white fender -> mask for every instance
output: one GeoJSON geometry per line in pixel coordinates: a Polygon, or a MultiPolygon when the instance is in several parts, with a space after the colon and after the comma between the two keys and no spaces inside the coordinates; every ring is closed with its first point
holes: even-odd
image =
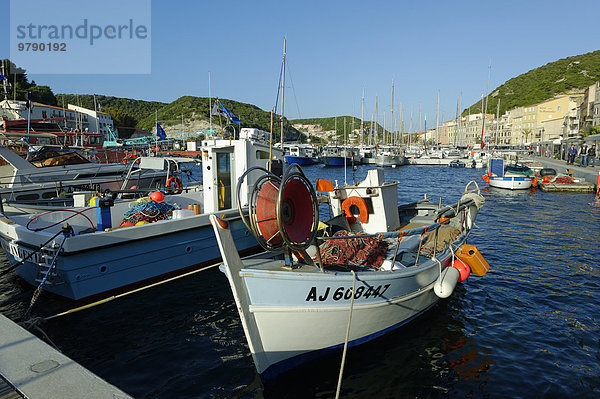
{"type": "Polygon", "coordinates": [[[434,291],[436,295],[440,298],[445,298],[449,297],[452,293],[459,279],[459,273],[457,269],[453,267],[446,267],[442,272],[438,278],[434,285],[434,291]]]}

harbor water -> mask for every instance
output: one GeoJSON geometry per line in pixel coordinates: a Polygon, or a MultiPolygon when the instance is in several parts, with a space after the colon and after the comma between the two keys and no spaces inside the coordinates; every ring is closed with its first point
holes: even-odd
{"type": "MultiPolygon", "coordinates": [[[[472,276],[457,287],[453,295],[413,322],[375,341],[348,350],[341,393],[343,398],[432,398],[445,397],[600,398],[600,205],[591,194],[541,192],[537,190],[512,191],[484,188],[481,178],[484,169],[456,168],[441,166],[406,166],[385,170],[387,181],[400,180],[399,203],[412,202],[429,194],[434,202],[456,203],[469,180],[478,181],[486,200],[468,242],[477,246],[492,267],[485,277],[472,276]]],[[[216,267],[103,305],[46,322],[40,328],[63,353],[117,387],[137,398],[334,398],[342,352],[320,360],[264,388],[254,368],[228,282],[216,267]]],[[[35,290],[12,273],[0,278],[0,312],[14,320],[21,319],[35,290]]],[[[73,307],[74,303],[44,292],[33,309],[33,315],[48,316],[73,307]]],[[[303,168],[312,183],[319,177],[344,183],[344,170],[315,165],[303,168]]],[[[355,172],[357,181],[365,178],[369,166],[359,166],[355,172]]],[[[4,253],[0,270],[8,266],[4,253]]],[[[352,182],[352,170],[347,171],[347,181],[352,182]]]]}

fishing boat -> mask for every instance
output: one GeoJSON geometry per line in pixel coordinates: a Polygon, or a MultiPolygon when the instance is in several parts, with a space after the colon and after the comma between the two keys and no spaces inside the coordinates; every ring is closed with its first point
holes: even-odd
{"type": "Polygon", "coordinates": [[[340,146],[325,146],[321,155],[321,160],[325,166],[349,166],[361,164],[361,160],[357,149],[353,148],[346,147],[340,146]]]}
{"type": "Polygon", "coordinates": [[[504,160],[500,158],[492,158],[488,160],[488,166],[487,173],[481,177],[491,187],[514,190],[528,189],[537,184],[534,173],[529,167],[517,164],[504,166],[504,160]]]}
{"type": "Polygon", "coordinates": [[[404,165],[406,160],[402,149],[401,148],[388,145],[380,145],[377,149],[375,160],[376,165],[379,167],[395,167],[404,165]]]}
{"type": "Polygon", "coordinates": [[[237,249],[243,253],[250,253],[261,248],[240,220],[236,207],[235,194],[247,195],[248,189],[243,185],[236,188],[235,181],[249,165],[266,167],[270,159],[270,149],[267,141],[235,140],[203,141],[202,186],[187,190],[174,180],[171,193],[156,192],[141,202],[113,200],[110,194],[97,199],[91,205],[33,215],[20,215],[0,219],[0,239],[11,265],[17,266],[16,273],[29,283],[61,296],[77,300],[91,296],[106,295],[112,291],[119,291],[173,274],[183,273],[187,270],[217,262],[221,257],[209,220],[209,214],[218,214],[229,221],[237,249]]]}
{"type": "Polygon", "coordinates": [[[316,148],[308,144],[297,144],[286,147],[286,149],[289,148],[289,154],[285,154],[285,159],[288,164],[311,165],[319,163],[319,158],[317,154],[316,148]]]}
{"type": "MultiPolygon", "coordinates": [[[[269,381],[301,364],[328,352],[347,346],[355,346],[383,335],[411,321],[433,307],[439,299],[449,296],[459,280],[468,277],[467,266],[456,258],[467,239],[484,199],[477,191],[467,189],[459,201],[451,207],[433,203],[428,198],[398,207],[398,182],[386,182],[382,169],[370,170],[365,181],[358,184],[333,188],[331,182],[316,182],[320,190],[329,190],[328,197],[332,212],[337,216],[325,223],[319,221],[318,201],[312,186],[299,167],[287,169],[281,178],[256,169],[247,171],[245,176],[255,173],[265,173],[256,182],[249,198],[249,218],[244,220],[263,248],[274,251],[283,250],[286,259],[241,259],[236,251],[230,223],[214,215],[211,219],[224,262],[222,268],[229,281],[256,369],[264,381],[269,381]]],[[[479,265],[475,265],[472,272],[481,275],[485,273],[479,265]]],[[[480,254],[471,248],[467,251],[473,256],[480,254]]]]}

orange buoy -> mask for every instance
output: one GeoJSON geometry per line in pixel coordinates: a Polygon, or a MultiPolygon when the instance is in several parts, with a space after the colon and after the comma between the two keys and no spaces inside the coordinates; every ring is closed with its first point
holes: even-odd
{"type": "Polygon", "coordinates": [[[488,175],[486,174],[482,176],[482,179],[485,181],[483,182],[489,183],[490,181],[490,179],[488,175]]]}
{"type": "Polygon", "coordinates": [[[164,195],[163,193],[159,191],[156,191],[150,194],[150,199],[155,202],[159,203],[163,201],[164,199],[164,195]]]}
{"type": "Polygon", "coordinates": [[[451,266],[458,270],[459,274],[459,281],[461,282],[467,279],[470,274],[470,268],[468,264],[459,259],[455,259],[452,263],[451,266]]]}
{"type": "Polygon", "coordinates": [[[538,182],[537,178],[533,177],[532,180],[532,187],[536,187],[538,183],[538,182]]]}
{"type": "Polygon", "coordinates": [[[460,260],[468,264],[471,270],[474,274],[478,276],[482,276],[486,274],[490,267],[488,262],[484,258],[479,251],[474,245],[463,244],[457,251],[456,254],[460,260]]]}
{"type": "Polygon", "coordinates": [[[341,206],[342,210],[346,216],[349,224],[353,224],[356,222],[356,218],[350,210],[353,205],[357,207],[359,211],[359,216],[358,220],[362,223],[368,223],[368,210],[366,202],[362,197],[352,196],[347,198],[343,201],[341,206]]]}

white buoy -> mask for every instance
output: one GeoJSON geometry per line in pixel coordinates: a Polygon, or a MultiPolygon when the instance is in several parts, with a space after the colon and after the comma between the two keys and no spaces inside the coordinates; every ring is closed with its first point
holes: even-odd
{"type": "Polygon", "coordinates": [[[442,272],[438,278],[434,285],[434,291],[436,295],[440,298],[445,298],[449,297],[452,293],[459,279],[459,272],[456,268],[452,267],[446,267],[442,272]]]}

